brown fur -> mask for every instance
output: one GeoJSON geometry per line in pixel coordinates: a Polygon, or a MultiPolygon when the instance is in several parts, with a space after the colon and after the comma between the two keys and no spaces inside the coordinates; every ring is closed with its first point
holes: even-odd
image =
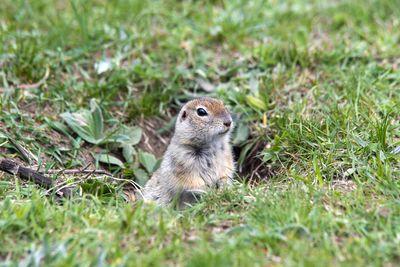
{"type": "Polygon", "coordinates": [[[231,147],[229,143],[230,133],[232,125],[228,126],[232,121],[229,111],[225,107],[222,101],[213,98],[205,97],[190,101],[183,106],[178,116],[174,135],[162,161],[160,168],[153,175],[146,185],[143,192],[145,201],[153,201],[160,205],[168,205],[180,192],[189,190],[200,191],[206,191],[211,188],[223,186],[230,183],[234,170],[234,165],[231,147]],[[196,113],[198,108],[204,108],[207,112],[207,116],[200,116],[196,113]]]}

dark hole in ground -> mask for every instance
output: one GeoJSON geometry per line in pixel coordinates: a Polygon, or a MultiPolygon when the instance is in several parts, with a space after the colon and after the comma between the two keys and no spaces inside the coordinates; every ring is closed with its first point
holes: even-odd
{"type": "Polygon", "coordinates": [[[267,146],[268,142],[264,140],[258,140],[251,143],[249,150],[246,152],[245,149],[246,145],[238,146],[233,146],[234,160],[238,163],[237,170],[237,174],[242,177],[247,181],[251,183],[255,182],[259,182],[268,180],[273,177],[276,173],[276,171],[262,159],[261,153],[264,149],[267,146]],[[244,159],[240,165],[239,159],[242,153],[246,153],[244,159]]]}

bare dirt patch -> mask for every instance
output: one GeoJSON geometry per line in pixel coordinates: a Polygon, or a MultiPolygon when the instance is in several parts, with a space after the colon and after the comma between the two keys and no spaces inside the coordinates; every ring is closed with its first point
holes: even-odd
{"type": "Polygon", "coordinates": [[[172,130],[167,133],[163,134],[158,133],[157,131],[165,126],[168,122],[162,119],[156,118],[150,118],[148,119],[144,119],[138,124],[142,129],[142,139],[138,146],[141,149],[147,152],[154,154],[158,158],[162,157],[173,135],[172,130]]]}

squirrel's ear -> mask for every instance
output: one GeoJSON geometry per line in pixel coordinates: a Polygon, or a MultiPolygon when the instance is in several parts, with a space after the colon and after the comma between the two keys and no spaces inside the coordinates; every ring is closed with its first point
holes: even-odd
{"type": "Polygon", "coordinates": [[[182,115],[181,116],[181,121],[185,120],[187,116],[186,111],[183,111],[182,115]]]}

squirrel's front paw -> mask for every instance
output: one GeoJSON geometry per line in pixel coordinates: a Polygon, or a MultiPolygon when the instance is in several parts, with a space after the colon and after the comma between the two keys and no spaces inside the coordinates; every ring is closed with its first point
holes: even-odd
{"type": "Polygon", "coordinates": [[[228,187],[232,185],[233,184],[231,178],[227,177],[223,177],[219,179],[216,183],[216,188],[218,189],[228,187]]]}
{"type": "Polygon", "coordinates": [[[177,205],[179,209],[182,209],[186,207],[199,201],[201,198],[206,192],[204,190],[196,189],[198,190],[193,189],[191,190],[184,190],[180,193],[177,205]]]}

